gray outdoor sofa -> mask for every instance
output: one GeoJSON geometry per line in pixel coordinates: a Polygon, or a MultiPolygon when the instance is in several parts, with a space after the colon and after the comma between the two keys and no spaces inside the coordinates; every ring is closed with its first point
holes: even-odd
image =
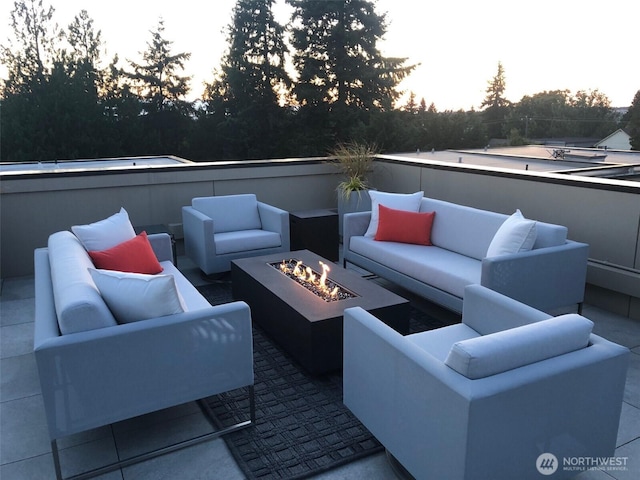
{"type": "Polygon", "coordinates": [[[511,254],[488,257],[487,252],[497,232],[510,216],[435,199],[423,197],[419,203],[419,212],[435,212],[431,234],[431,246],[375,240],[373,236],[365,236],[371,219],[371,212],[350,213],[344,216],[343,240],[345,265],[351,263],[379,276],[387,279],[419,295],[456,312],[462,312],[464,288],[471,284],[480,284],[544,311],[577,306],[579,312],[583,301],[589,248],[587,244],[567,240],[567,227],[536,221],[537,236],[531,250],[511,254]]]}
{"type": "Polygon", "coordinates": [[[186,310],[180,313],[126,323],[118,323],[105,303],[90,274],[94,264],[80,241],[69,230],[50,235],[48,247],[34,250],[36,302],[34,348],[57,478],[63,477],[56,441],[63,437],[159,410],[248,386],[250,401],[249,420],[209,434],[92,471],[91,475],[98,474],[227,433],[251,425],[255,417],[252,327],[249,306],[241,301],[212,307],[172,263],[171,239],[167,234],[149,235],[149,240],[166,276],[172,275],[186,310]]]}

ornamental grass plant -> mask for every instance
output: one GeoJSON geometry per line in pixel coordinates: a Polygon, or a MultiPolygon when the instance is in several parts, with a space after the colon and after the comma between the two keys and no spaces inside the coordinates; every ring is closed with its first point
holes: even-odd
{"type": "Polygon", "coordinates": [[[329,155],[335,158],[340,171],[347,178],[339,183],[337,189],[339,196],[347,201],[353,192],[361,192],[370,188],[367,177],[373,168],[373,161],[374,157],[378,152],[376,147],[365,143],[352,142],[350,143],[339,143],[329,155]]]}

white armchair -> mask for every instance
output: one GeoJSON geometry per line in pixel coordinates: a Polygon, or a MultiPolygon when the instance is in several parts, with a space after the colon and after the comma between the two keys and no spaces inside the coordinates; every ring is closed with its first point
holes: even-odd
{"type": "Polygon", "coordinates": [[[235,195],[193,198],[191,206],[182,207],[185,253],[207,275],[229,271],[233,259],[290,251],[289,215],[286,211],[258,201],[254,194],[235,195]]]}
{"type": "Polygon", "coordinates": [[[591,334],[592,322],[576,314],[553,317],[479,285],[472,285],[465,290],[462,323],[404,337],[359,307],[347,309],[344,315],[344,403],[378,439],[392,456],[415,478],[446,478],[451,480],[492,479],[540,479],[540,469],[557,467],[553,478],[570,478],[580,472],[563,469],[563,459],[577,457],[609,457],[614,454],[629,355],[628,349],[591,334]]]}

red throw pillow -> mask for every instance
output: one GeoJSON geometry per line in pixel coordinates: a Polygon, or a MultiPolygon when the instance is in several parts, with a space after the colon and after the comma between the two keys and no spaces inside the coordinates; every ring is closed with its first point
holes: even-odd
{"type": "Polygon", "coordinates": [[[90,251],[88,252],[96,268],[110,270],[114,270],[124,272],[148,274],[156,274],[164,271],[157,259],[145,232],[143,232],[132,239],[121,243],[109,249],[100,251],[90,251]]]}
{"type": "Polygon", "coordinates": [[[389,241],[422,245],[432,245],[430,238],[435,212],[414,212],[392,209],[381,204],[379,206],[379,224],[374,239],[378,241],[389,241]]]}

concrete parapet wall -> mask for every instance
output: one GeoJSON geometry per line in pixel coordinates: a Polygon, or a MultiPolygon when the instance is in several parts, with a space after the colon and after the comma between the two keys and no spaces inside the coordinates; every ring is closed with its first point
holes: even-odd
{"type": "MultiPolygon", "coordinates": [[[[50,233],[104,218],[125,207],[135,225],[166,224],[180,230],[182,206],[190,204],[192,197],[254,192],[260,200],[290,211],[335,208],[337,204],[336,186],[340,180],[335,167],[320,159],[290,159],[270,161],[223,162],[89,172],[48,172],[20,175],[2,175],[0,182],[0,274],[2,278],[29,275],[33,273],[33,249],[44,246],[50,233]]],[[[381,155],[375,165],[370,181],[376,189],[406,193],[423,190],[427,196],[508,214],[519,208],[529,218],[568,226],[569,238],[590,244],[587,297],[588,303],[604,306],[615,313],[640,319],[640,182],[580,177],[556,173],[526,172],[381,155]]]]}

